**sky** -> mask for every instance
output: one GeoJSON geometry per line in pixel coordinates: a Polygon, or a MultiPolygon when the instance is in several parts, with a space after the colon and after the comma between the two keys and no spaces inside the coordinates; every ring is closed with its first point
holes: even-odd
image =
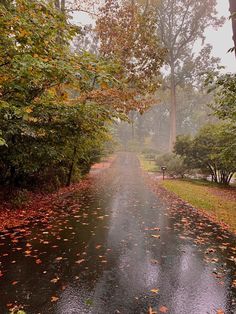
{"type": "MultiPolygon", "coordinates": [[[[217,30],[212,29],[214,28],[209,28],[206,32],[206,42],[211,44],[213,47],[213,56],[221,58],[221,65],[225,66],[225,72],[234,72],[235,68],[235,58],[234,53],[228,53],[227,51],[234,46],[232,38],[232,29],[231,20],[228,19],[230,14],[229,9],[229,0],[217,0],[218,4],[217,5],[217,9],[220,16],[224,16],[226,19],[225,25],[217,30]]],[[[74,14],[74,21],[79,22],[83,24],[91,23],[93,21],[85,14],[74,14]]]]}
{"type": "Polygon", "coordinates": [[[229,11],[229,1],[227,0],[218,0],[218,4],[217,7],[219,15],[226,17],[227,19],[223,27],[222,27],[216,31],[216,30],[212,29],[208,29],[206,32],[206,41],[212,45],[213,47],[213,55],[222,59],[221,60],[222,65],[226,67],[225,71],[229,72],[233,72],[235,68],[235,58],[234,53],[227,53],[228,49],[232,48],[234,46],[232,38],[232,29],[231,22],[228,18],[230,14],[229,11]]]}

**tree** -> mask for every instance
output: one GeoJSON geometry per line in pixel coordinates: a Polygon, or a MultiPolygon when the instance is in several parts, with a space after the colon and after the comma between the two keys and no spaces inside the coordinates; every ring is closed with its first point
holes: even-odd
{"type": "Polygon", "coordinates": [[[233,35],[234,47],[235,55],[236,53],[236,49],[235,51],[236,43],[236,20],[235,16],[236,10],[236,2],[233,0],[229,0],[230,8],[230,10],[232,22],[233,35]]]}
{"type": "Polygon", "coordinates": [[[176,154],[184,158],[184,162],[192,169],[201,169],[205,173],[212,175],[212,180],[217,183],[229,184],[232,177],[236,171],[236,154],[235,128],[228,124],[221,124],[213,125],[207,125],[202,128],[194,138],[191,138],[187,136],[182,137],[178,137],[174,149],[176,154]]]}
{"type": "Polygon", "coordinates": [[[124,78],[126,87],[123,91],[123,102],[127,103],[129,108],[132,109],[139,103],[139,110],[143,112],[150,103],[150,95],[161,85],[156,78],[164,61],[165,50],[160,44],[158,40],[155,21],[156,17],[152,10],[133,1],[128,1],[124,0],[119,3],[115,0],[106,0],[100,11],[99,17],[96,22],[96,30],[100,43],[100,54],[105,57],[115,59],[119,61],[122,67],[119,76],[124,78]]]}
{"type": "Polygon", "coordinates": [[[169,74],[167,78],[168,83],[167,85],[170,89],[171,100],[170,119],[170,130],[169,149],[172,150],[176,137],[176,112],[177,108],[176,95],[176,88],[186,80],[194,82],[196,78],[194,74],[198,69],[198,76],[204,67],[201,67],[200,72],[198,65],[200,64],[201,56],[205,54],[205,60],[208,60],[208,64],[210,64],[209,59],[209,47],[203,47],[204,50],[199,53],[197,57],[194,51],[194,43],[197,41],[204,43],[204,31],[209,25],[218,26],[222,23],[222,19],[217,18],[216,5],[216,0],[208,0],[204,1],[198,0],[162,0],[156,8],[157,12],[157,18],[158,30],[161,41],[168,51],[167,61],[169,68],[169,74]],[[184,77],[188,72],[188,78],[184,77]]]}
{"type": "Polygon", "coordinates": [[[85,52],[78,54],[70,49],[70,44],[75,35],[79,33],[79,28],[69,23],[66,12],[62,12],[55,7],[55,2],[45,2],[37,0],[16,0],[0,4],[0,24],[1,28],[0,49],[0,69],[1,73],[0,84],[0,171],[0,183],[4,184],[33,186],[35,182],[54,179],[59,180],[59,184],[70,184],[74,174],[87,172],[91,164],[97,159],[108,136],[108,124],[119,116],[118,109],[111,101],[113,88],[121,92],[123,84],[115,76],[120,70],[120,66],[116,63],[100,57],[85,52]]]}
{"type": "Polygon", "coordinates": [[[214,100],[211,106],[218,118],[228,121],[235,125],[236,121],[236,104],[235,106],[236,100],[236,74],[226,74],[212,73],[214,74],[209,74],[205,84],[208,86],[210,92],[214,91],[214,100]]]}

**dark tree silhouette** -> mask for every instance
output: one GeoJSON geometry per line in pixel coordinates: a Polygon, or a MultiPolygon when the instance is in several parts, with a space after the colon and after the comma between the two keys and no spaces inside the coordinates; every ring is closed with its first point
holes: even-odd
{"type": "MultiPolygon", "coordinates": [[[[234,0],[229,0],[230,7],[230,11],[232,18],[232,23],[233,33],[234,47],[236,47],[236,17],[232,15],[235,13],[236,13],[236,1],[234,0]]],[[[236,51],[235,49],[235,53],[236,55],[236,51]]]]}

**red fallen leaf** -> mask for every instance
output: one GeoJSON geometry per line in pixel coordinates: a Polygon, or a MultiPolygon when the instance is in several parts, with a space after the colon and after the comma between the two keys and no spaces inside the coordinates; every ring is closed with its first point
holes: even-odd
{"type": "Polygon", "coordinates": [[[9,308],[13,306],[13,304],[11,303],[9,303],[5,305],[9,308]]]}
{"type": "Polygon", "coordinates": [[[14,281],[13,280],[12,285],[16,285],[18,282],[19,281],[14,281]]]}
{"type": "Polygon", "coordinates": [[[42,262],[42,260],[40,259],[36,259],[35,263],[37,264],[41,264],[42,262]]]}
{"type": "Polygon", "coordinates": [[[26,243],[26,247],[31,247],[33,246],[29,243],[26,243]]]}
{"type": "Polygon", "coordinates": [[[82,259],[75,262],[75,263],[79,264],[85,261],[85,259],[82,259]]]}
{"type": "Polygon", "coordinates": [[[5,275],[1,272],[3,271],[0,271],[0,277],[1,277],[5,275]]]}
{"type": "Polygon", "coordinates": [[[167,313],[169,309],[165,306],[161,306],[159,309],[160,312],[163,313],[167,313]]]}
{"type": "Polygon", "coordinates": [[[51,302],[55,302],[59,300],[59,298],[55,296],[52,296],[51,298],[51,302]]]}
{"type": "Polygon", "coordinates": [[[103,246],[102,245],[98,245],[94,248],[99,249],[103,246]]]}

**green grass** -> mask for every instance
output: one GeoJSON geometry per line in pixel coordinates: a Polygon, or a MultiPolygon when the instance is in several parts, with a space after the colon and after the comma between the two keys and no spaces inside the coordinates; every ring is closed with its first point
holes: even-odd
{"type": "Polygon", "coordinates": [[[147,160],[143,155],[139,155],[139,159],[140,161],[141,167],[144,171],[151,172],[159,172],[160,169],[159,168],[156,164],[156,162],[152,160],[147,160]]]}
{"type": "Polygon", "coordinates": [[[206,182],[201,181],[173,180],[166,180],[160,183],[169,191],[173,192],[181,198],[189,203],[193,206],[202,210],[209,214],[213,214],[219,222],[223,222],[222,221],[228,225],[232,231],[236,231],[236,202],[225,197],[219,195],[215,195],[209,187],[215,188],[216,185],[206,182]]]}

